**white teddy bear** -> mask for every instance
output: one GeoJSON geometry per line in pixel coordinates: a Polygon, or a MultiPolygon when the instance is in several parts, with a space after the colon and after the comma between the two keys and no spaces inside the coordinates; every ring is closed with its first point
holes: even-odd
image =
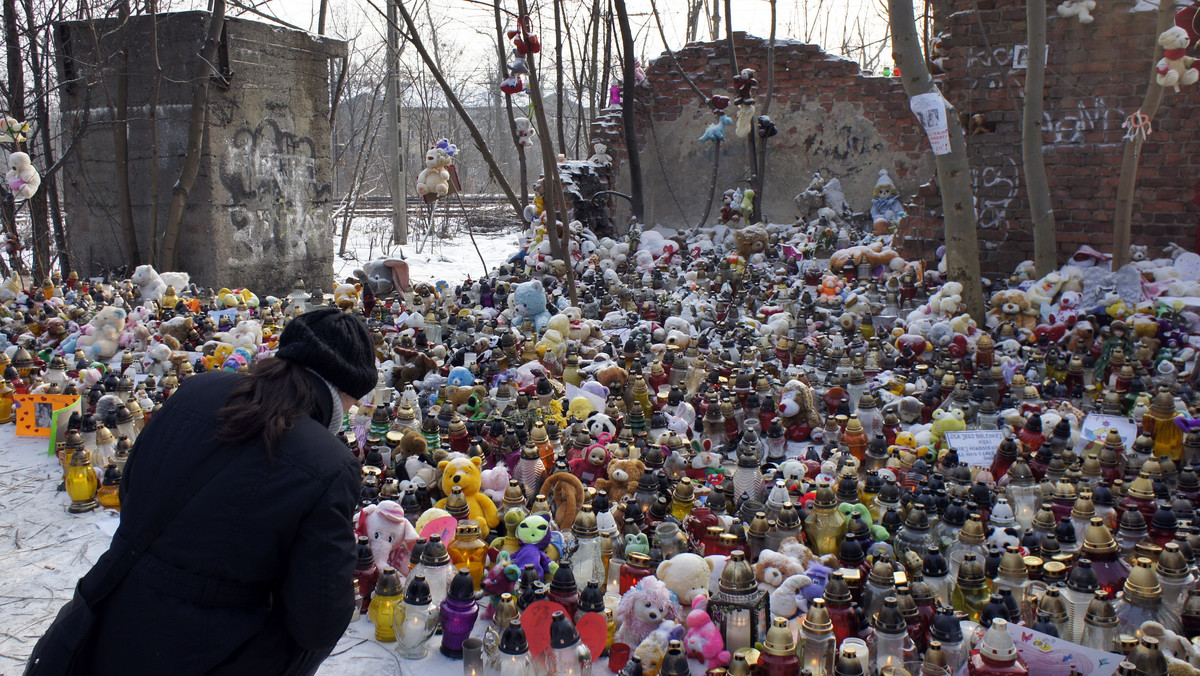
{"type": "Polygon", "coordinates": [[[36,168],[33,166],[29,155],[23,152],[13,152],[8,157],[9,170],[6,175],[6,183],[14,198],[18,202],[31,198],[36,192],[40,184],[41,178],[36,168]]]}
{"type": "Polygon", "coordinates": [[[172,286],[177,290],[181,291],[187,288],[190,282],[190,274],[185,272],[167,272],[159,273],[150,265],[139,265],[129,280],[140,289],[142,300],[147,301],[160,301],[168,286],[172,286]]]}
{"type": "Polygon", "coordinates": [[[1060,16],[1067,18],[1074,16],[1078,18],[1080,23],[1086,24],[1094,22],[1094,17],[1089,13],[1096,8],[1096,0],[1067,0],[1057,6],[1057,11],[1060,16]]]}
{"type": "Polygon", "coordinates": [[[960,282],[948,281],[929,298],[929,307],[934,314],[953,316],[957,315],[964,307],[962,296],[963,286],[960,282]]]}
{"type": "Polygon", "coordinates": [[[590,159],[592,163],[602,166],[610,166],[612,163],[612,157],[608,154],[606,145],[602,143],[597,143],[593,145],[594,153],[590,159]]]}
{"type": "Polygon", "coordinates": [[[114,356],[118,348],[118,343],[127,315],[125,310],[115,306],[106,306],[95,315],[89,325],[84,335],[80,336],[76,344],[77,348],[82,349],[89,359],[106,362],[114,356]]]}
{"type": "Polygon", "coordinates": [[[1192,67],[1196,59],[1186,55],[1185,51],[1190,43],[1190,39],[1186,30],[1179,26],[1173,26],[1159,35],[1158,44],[1164,48],[1164,57],[1156,64],[1156,82],[1163,87],[1173,87],[1177,93],[1180,85],[1195,85],[1200,77],[1200,71],[1192,67]]]}
{"type": "Polygon", "coordinates": [[[449,193],[449,185],[450,175],[447,169],[451,161],[447,154],[435,146],[428,150],[425,157],[425,167],[417,176],[416,189],[419,195],[434,194],[441,197],[449,193]]]}
{"type": "Polygon", "coordinates": [[[518,137],[518,143],[524,147],[530,147],[533,143],[533,138],[536,133],[536,129],[532,122],[527,117],[517,117],[514,121],[518,137]]]}

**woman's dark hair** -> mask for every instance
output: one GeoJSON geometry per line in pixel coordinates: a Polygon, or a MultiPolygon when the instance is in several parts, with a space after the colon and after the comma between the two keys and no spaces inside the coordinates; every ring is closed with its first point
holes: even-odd
{"type": "Polygon", "coordinates": [[[217,412],[217,418],[221,428],[217,435],[218,440],[229,443],[244,443],[260,437],[269,455],[274,457],[284,436],[291,429],[298,418],[309,415],[316,409],[319,395],[316,379],[301,365],[274,356],[253,363],[247,375],[235,386],[225,406],[217,412]]]}

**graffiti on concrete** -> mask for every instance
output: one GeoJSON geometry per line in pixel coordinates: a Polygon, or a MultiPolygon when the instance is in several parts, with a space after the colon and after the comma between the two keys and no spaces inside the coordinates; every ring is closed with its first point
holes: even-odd
{"type": "Polygon", "coordinates": [[[254,128],[243,128],[233,134],[220,166],[220,180],[230,194],[229,216],[235,231],[234,255],[246,261],[260,259],[268,253],[292,260],[306,257],[306,241],[322,234],[327,220],[332,187],[328,182],[317,180],[316,143],[310,138],[296,135],[281,128],[275,120],[266,118],[254,128]]]}

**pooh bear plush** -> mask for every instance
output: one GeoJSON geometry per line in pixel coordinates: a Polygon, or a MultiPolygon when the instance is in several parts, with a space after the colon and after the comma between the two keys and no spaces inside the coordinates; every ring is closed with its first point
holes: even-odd
{"type": "Polygon", "coordinates": [[[546,291],[538,279],[515,285],[512,295],[515,313],[513,323],[518,329],[528,321],[539,334],[545,329],[553,315],[547,310],[546,291]]]}
{"type": "MultiPolygon", "coordinates": [[[[442,472],[441,487],[444,494],[449,495],[455,486],[460,486],[469,506],[469,518],[478,522],[481,527],[481,538],[486,540],[491,528],[495,528],[499,523],[496,505],[490,498],[480,492],[482,482],[480,466],[482,459],[478,457],[470,458],[459,456],[439,462],[438,468],[442,472]]],[[[444,498],[437,503],[436,507],[444,509],[448,499],[444,498]]]]}

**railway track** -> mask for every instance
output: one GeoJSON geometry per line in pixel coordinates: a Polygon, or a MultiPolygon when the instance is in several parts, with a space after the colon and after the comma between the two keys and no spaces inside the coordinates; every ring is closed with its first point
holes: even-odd
{"type": "MultiPolygon", "coordinates": [[[[509,210],[507,199],[502,195],[462,193],[461,196],[463,204],[469,213],[480,211],[504,211],[509,210]]],[[[359,199],[353,206],[355,217],[389,217],[392,213],[392,201],[390,197],[367,197],[359,199]]],[[[424,215],[426,206],[422,197],[408,196],[407,209],[410,216],[424,215]]],[[[349,205],[342,203],[334,205],[333,212],[335,218],[342,217],[349,205]]],[[[457,214],[459,210],[458,199],[451,195],[449,203],[452,214],[457,214]]],[[[442,213],[446,206],[436,203],[438,213],[442,213]]]]}

